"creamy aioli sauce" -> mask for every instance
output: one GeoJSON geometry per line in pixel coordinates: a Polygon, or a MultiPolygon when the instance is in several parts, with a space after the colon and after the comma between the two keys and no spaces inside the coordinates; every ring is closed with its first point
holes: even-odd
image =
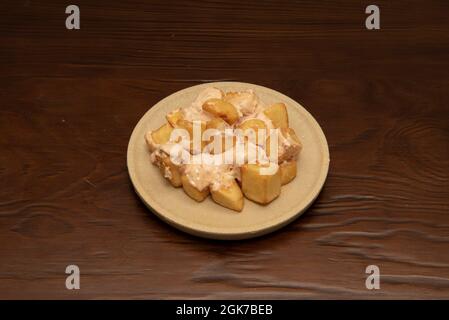
{"type": "Polygon", "coordinates": [[[183,108],[182,109],[183,118],[189,121],[199,120],[204,121],[212,120],[212,116],[207,112],[202,109],[202,106],[207,100],[215,98],[218,99],[222,99],[224,95],[222,91],[214,87],[210,87],[202,91],[190,106],[183,108]]]}
{"type": "Polygon", "coordinates": [[[209,187],[213,190],[217,190],[230,184],[234,178],[232,168],[232,166],[223,164],[221,165],[197,164],[187,164],[183,167],[183,171],[186,175],[193,186],[194,186],[200,191],[204,190],[205,188],[209,187]]]}

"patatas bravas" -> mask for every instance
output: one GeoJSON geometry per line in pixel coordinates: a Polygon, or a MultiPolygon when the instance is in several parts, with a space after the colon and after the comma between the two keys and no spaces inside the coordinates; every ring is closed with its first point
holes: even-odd
{"type": "Polygon", "coordinates": [[[253,90],[225,93],[213,86],[202,91],[190,105],[178,108],[166,115],[167,122],[157,129],[147,132],[145,136],[146,143],[149,149],[151,162],[158,166],[163,176],[175,187],[182,187],[186,194],[198,202],[205,200],[210,194],[213,200],[220,205],[236,211],[242,211],[244,204],[244,197],[257,203],[265,205],[277,198],[281,192],[281,187],[294,179],[297,173],[297,160],[302,148],[301,142],[293,129],[289,127],[288,112],[285,104],[281,103],[266,105],[259,99],[253,90]],[[189,155],[189,161],[174,155],[174,147],[189,155]],[[174,134],[178,130],[187,133],[187,142],[174,134]],[[205,140],[204,136],[209,132],[213,132],[205,140]],[[199,132],[199,143],[194,142],[199,132]],[[251,154],[256,154],[255,159],[249,159],[251,154]],[[238,131],[237,136],[228,133],[238,131]]]}

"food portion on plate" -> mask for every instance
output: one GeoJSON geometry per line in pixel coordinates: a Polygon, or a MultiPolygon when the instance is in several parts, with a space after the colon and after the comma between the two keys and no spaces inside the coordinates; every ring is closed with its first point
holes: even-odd
{"type": "Polygon", "coordinates": [[[166,115],[167,122],[157,129],[146,132],[145,138],[150,154],[151,162],[159,168],[163,177],[169,181],[173,187],[182,187],[186,194],[200,203],[210,195],[216,203],[232,210],[241,211],[244,205],[244,197],[257,203],[265,205],[277,198],[281,192],[281,186],[295,179],[297,171],[297,160],[302,148],[301,142],[293,129],[289,127],[287,107],[282,103],[265,105],[252,89],[238,92],[225,92],[213,87],[208,87],[202,91],[190,105],[182,106],[166,115]]]}

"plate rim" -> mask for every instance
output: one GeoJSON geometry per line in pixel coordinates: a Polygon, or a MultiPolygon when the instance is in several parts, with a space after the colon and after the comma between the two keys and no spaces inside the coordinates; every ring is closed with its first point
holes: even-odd
{"type": "MultiPolygon", "coordinates": [[[[127,150],[127,167],[129,176],[134,189],[138,196],[148,209],[162,220],[174,227],[184,232],[197,236],[210,239],[227,240],[237,240],[253,238],[273,232],[283,227],[299,217],[311,206],[318,196],[324,186],[329,170],[330,161],[329,148],[327,140],[321,127],[316,120],[304,106],[295,100],[282,93],[270,88],[255,84],[235,81],[221,81],[219,82],[209,82],[196,85],[181,89],[165,97],[154,104],[143,114],[133,129],[129,139],[127,150]],[[227,86],[231,85],[238,86],[253,86],[256,92],[258,87],[266,90],[275,95],[280,95],[285,100],[290,100],[302,107],[304,114],[317,130],[316,132],[321,143],[321,151],[323,151],[323,159],[319,177],[313,187],[307,194],[305,198],[306,205],[300,209],[288,209],[285,213],[278,217],[253,226],[252,228],[246,227],[246,231],[231,231],[227,228],[226,231],[215,230],[213,227],[201,228],[195,228],[194,225],[182,223],[185,219],[181,218],[175,219],[173,214],[164,208],[159,206],[155,201],[151,205],[141,193],[142,187],[138,180],[133,162],[134,156],[132,151],[134,140],[138,139],[137,134],[138,129],[143,125],[144,118],[156,111],[155,107],[171,97],[196,88],[206,87],[215,85],[222,86],[227,86]]],[[[292,105],[293,109],[298,106],[292,105]]]]}

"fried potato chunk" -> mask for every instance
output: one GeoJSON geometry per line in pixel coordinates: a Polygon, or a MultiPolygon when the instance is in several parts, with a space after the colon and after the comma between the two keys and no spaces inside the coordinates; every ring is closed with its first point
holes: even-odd
{"type": "Polygon", "coordinates": [[[235,106],[230,103],[225,101],[221,99],[209,99],[203,104],[202,109],[217,117],[224,119],[228,124],[233,124],[239,119],[239,115],[237,110],[235,106]]]}
{"type": "MultiPolygon", "coordinates": [[[[302,144],[297,136],[295,132],[292,128],[281,128],[278,137],[278,163],[282,163],[282,162],[296,159],[298,155],[302,149],[302,144]]],[[[270,144],[271,137],[269,136],[266,141],[266,151],[269,158],[271,155],[271,142],[270,144]]]]}
{"type": "Polygon", "coordinates": [[[295,129],[289,128],[281,128],[281,130],[282,134],[286,137],[289,137],[293,139],[293,141],[299,144],[301,144],[301,143],[294,130],[295,129]]]}
{"type": "Polygon", "coordinates": [[[166,123],[156,130],[152,132],[151,136],[154,142],[158,144],[164,144],[168,142],[170,138],[170,136],[173,130],[173,127],[168,123],[166,123]]]}
{"type": "Polygon", "coordinates": [[[268,107],[264,110],[264,114],[272,121],[274,127],[277,128],[288,128],[289,125],[287,109],[285,104],[283,103],[277,103],[268,107]]]}
{"type": "Polygon", "coordinates": [[[177,122],[182,119],[182,111],[179,109],[177,109],[167,114],[166,117],[167,121],[169,122],[171,126],[175,127],[177,122]]]}
{"type": "Polygon", "coordinates": [[[208,129],[214,129],[218,130],[223,131],[228,128],[230,128],[230,127],[227,122],[223,120],[224,119],[218,117],[214,117],[214,118],[207,122],[206,127],[208,129]]]}
{"type": "Polygon", "coordinates": [[[248,115],[253,113],[256,109],[257,105],[259,101],[257,96],[252,89],[238,92],[230,92],[226,93],[223,99],[228,102],[232,104],[239,110],[242,115],[248,115]]]}
{"type": "Polygon", "coordinates": [[[281,184],[283,185],[287,184],[293,180],[296,176],[297,172],[297,161],[295,160],[290,160],[292,161],[287,161],[280,164],[280,168],[281,184]]]}
{"type": "Polygon", "coordinates": [[[173,187],[180,187],[182,186],[181,175],[179,170],[179,166],[176,165],[171,161],[169,156],[168,155],[165,157],[163,157],[159,167],[160,167],[161,172],[164,177],[169,180],[173,187]]]}
{"type": "Polygon", "coordinates": [[[202,202],[209,194],[209,188],[207,187],[202,190],[199,190],[192,184],[187,176],[183,174],[181,177],[182,185],[183,189],[187,195],[198,202],[202,202]]]}
{"type": "Polygon", "coordinates": [[[200,92],[195,100],[192,104],[193,106],[201,108],[202,106],[207,100],[215,98],[216,99],[221,99],[224,97],[224,93],[219,89],[214,87],[210,87],[206,88],[200,92]]]}
{"type": "Polygon", "coordinates": [[[241,167],[241,176],[242,190],[245,196],[249,199],[261,204],[268,204],[280,195],[281,189],[281,180],[280,171],[278,167],[275,173],[271,175],[262,175],[260,169],[265,166],[254,164],[246,164],[241,167]]]}
{"type": "Polygon", "coordinates": [[[237,211],[241,211],[243,208],[244,201],[242,192],[239,186],[235,180],[232,180],[231,182],[222,186],[218,190],[211,189],[211,195],[213,200],[217,203],[227,208],[237,211]]]}
{"type": "Polygon", "coordinates": [[[167,143],[170,139],[171,134],[173,130],[173,128],[168,122],[157,129],[153,131],[148,131],[145,135],[145,139],[148,147],[151,152],[153,152],[157,147],[157,145],[163,144],[167,143]]]}
{"type": "Polygon", "coordinates": [[[267,134],[267,128],[265,122],[259,119],[253,118],[254,119],[249,119],[245,121],[238,125],[239,129],[243,130],[244,133],[248,133],[248,130],[253,130],[253,131],[255,135],[250,141],[257,144],[260,144],[259,138],[258,134],[259,130],[265,130],[265,135],[263,136],[264,140],[267,134]]]}

